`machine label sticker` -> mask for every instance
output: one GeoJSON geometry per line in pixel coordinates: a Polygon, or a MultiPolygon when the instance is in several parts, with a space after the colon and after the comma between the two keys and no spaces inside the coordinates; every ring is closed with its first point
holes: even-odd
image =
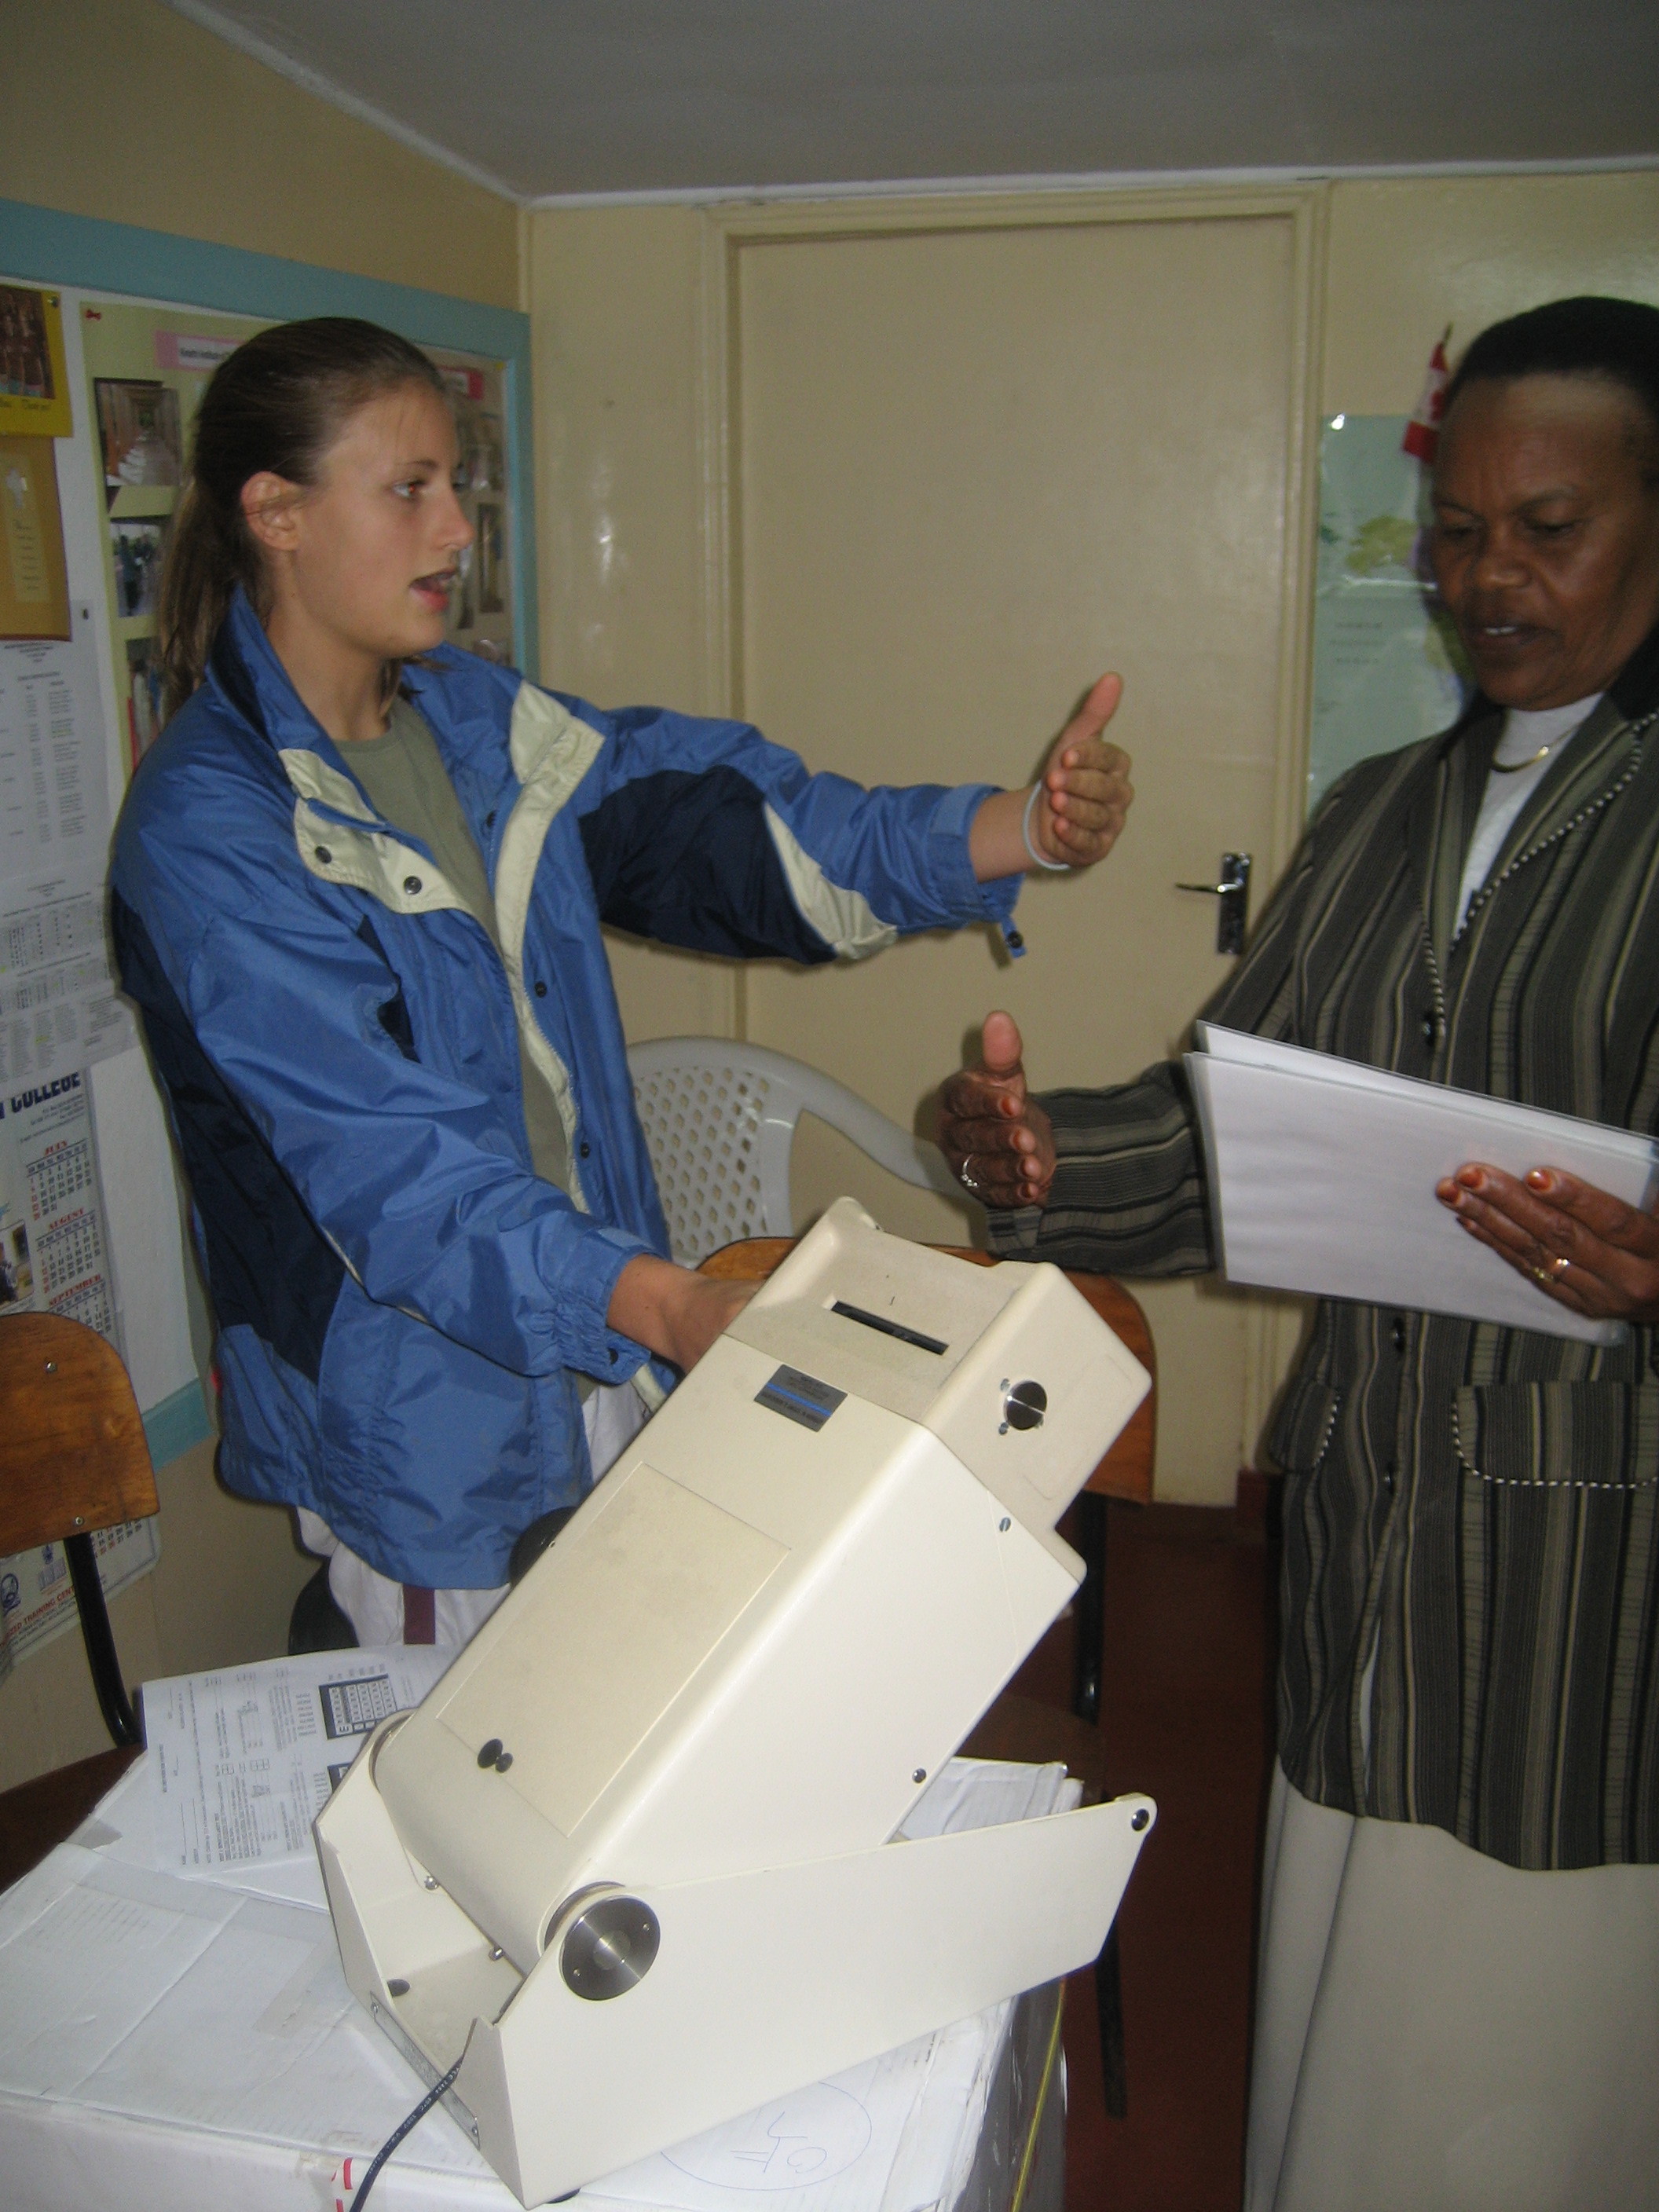
{"type": "Polygon", "coordinates": [[[846,1393],[788,1365],[781,1365],[757,1395],[755,1401],[812,1431],[820,1430],[845,1398],[846,1393]]]}

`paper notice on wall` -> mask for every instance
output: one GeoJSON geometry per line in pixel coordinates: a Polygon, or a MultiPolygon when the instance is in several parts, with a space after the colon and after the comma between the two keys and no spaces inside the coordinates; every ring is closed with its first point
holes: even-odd
{"type": "Polygon", "coordinates": [[[254,1663],[244,1668],[146,1683],[143,1706],[155,1814],[155,1863],[161,1869],[206,1874],[313,1856],[312,1824],[369,1733],[390,1715],[417,1705],[458,1655],[453,1647],[410,1646],[376,1650],[348,1650],[254,1663]]]}
{"type": "MultiPolygon", "coordinates": [[[[0,1328],[15,1314],[52,1312],[82,1322],[121,1349],[116,1295],[109,1260],[88,1089],[83,1072],[77,1068],[39,1085],[0,1090],[0,1328]]],[[[0,1674],[76,1620],[72,1590],[61,1546],[0,1559],[0,1674]]],[[[96,1534],[94,1540],[106,1595],[112,1595],[156,1563],[160,1551],[158,1528],[153,1518],[96,1534]]]]}
{"type": "MultiPolygon", "coordinates": [[[[0,1559],[0,1680],[16,1662],[27,1657],[57,1635],[77,1627],[78,1617],[66,1554],[61,1544],[0,1559]]],[[[93,1533],[92,1542],[106,1600],[111,1599],[155,1565],[161,1554],[157,1521],[147,1519],[93,1533]]]]}
{"type": "Polygon", "coordinates": [[[0,438],[0,638],[67,641],[71,635],[69,587],[52,441],[47,438],[0,438]]]}
{"type": "Polygon", "coordinates": [[[113,1288],[106,1255],[88,1089],[82,1072],[76,1070],[38,1085],[0,1092],[0,1235],[5,1243],[5,1266],[0,1275],[0,1312],[15,1310],[62,1313],[94,1328],[120,1349],[113,1288]]]}
{"type": "Polygon", "coordinates": [[[76,602],[70,641],[0,644],[0,1085],[15,1086],[83,1066],[132,1046],[137,1032],[112,978],[102,912],[111,821],[95,642],[89,605],[76,602]]]}

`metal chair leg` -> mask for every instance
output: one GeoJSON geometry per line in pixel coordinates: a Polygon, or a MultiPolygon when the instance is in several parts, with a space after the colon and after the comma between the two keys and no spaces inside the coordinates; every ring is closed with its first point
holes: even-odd
{"type": "Polygon", "coordinates": [[[1115,1923],[1095,1965],[1095,1985],[1102,2060],[1104,2107],[1109,2118],[1121,2119],[1127,2117],[1127,2087],[1118,1932],[1115,1923]]]}
{"type": "Polygon", "coordinates": [[[1085,1563],[1085,1578],[1073,1601],[1076,1628],[1074,1645],[1073,1712],[1090,1723],[1098,1723],[1104,1615],[1103,1605],[1107,1534],[1107,1500],[1103,1496],[1085,1491],[1078,1497],[1077,1546],[1085,1563]]]}
{"type": "MultiPolygon", "coordinates": [[[[1098,1725],[1102,1683],[1106,1553],[1108,1522],[1106,1498],[1086,1491],[1078,1499],[1077,1545],[1085,1565],[1085,1579],[1074,1601],[1075,1636],[1073,1709],[1079,1717],[1098,1725]]],[[[1120,1956],[1116,1925],[1113,1925],[1095,1966],[1095,1986],[1102,2060],[1104,2107],[1109,2118],[1122,2118],[1127,2114],[1120,1956]]]]}
{"type": "Polygon", "coordinates": [[[94,1685],[106,1724],[116,1746],[141,1746],[143,1738],[122,1680],[91,1536],[81,1534],[70,1535],[64,1541],[94,1685]]]}

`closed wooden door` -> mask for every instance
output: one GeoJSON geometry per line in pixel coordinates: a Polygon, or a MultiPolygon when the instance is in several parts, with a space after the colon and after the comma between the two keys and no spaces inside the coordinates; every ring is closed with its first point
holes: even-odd
{"type": "MultiPolygon", "coordinates": [[[[1110,666],[1127,680],[1115,732],[1134,757],[1138,796],[1128,830],[1109,862],[1085,878],[1033,880],[1018,914],[1028,953],[1012,964],[988,931],[912,941],[858,969],[750,970],[739,1005],[745,1035],[829,1069],[908,1127],[994,1005],[1015,1013],[1036,1085],[1111,1084],[1170,1051],[1231,963],[1216,951],[1216,903],[1173,886],[1212,880],[1224,850],[1255,855],[1255,914],[1288,840],[1297,765],[1297,607],[1304,242],[1295,205],[1179,219],[975,220],[961,204],[943,228],[733,238],[727,249],[730,623],[733,706],[823,767],[867,781],[1026,781],[1088,682],[1110,666]]],[[[1259,1420],[1262,1333],[1243,1295],[1190,1284],[1139,1286],[1160,1356],[1159,1494],[1227,1501],[1259,1420]]],[[[812,1207],[849,1188],[907,1233],[961,1242],[965,1221],[944,1201],[899,1188],[838,1139],[810,1131],[798,1142],[797,1201],[812,1207]]]]}

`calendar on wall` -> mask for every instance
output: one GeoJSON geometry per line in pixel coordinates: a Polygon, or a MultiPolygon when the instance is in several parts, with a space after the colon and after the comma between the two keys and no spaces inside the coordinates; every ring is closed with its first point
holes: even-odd
{"type": "MultiPolygon", "coordinates": [[[[0,1328],[14,1313],[47,1311],[79,1321],[118,1345],[117,1316],[85,1073],[72,1070],[51,1079],[0,1091],[0,1328]]],[[[72,1587],[62,1545],[53,1545],[0,1561],[0,1678],[15,1662],[76,1620],[72,1587]]],[[[161,1547],[154,1521],[140,1521],[98,1533],[94,1547],[106,1595],[112,1595],[155,1564],[161,1547]]]]}

